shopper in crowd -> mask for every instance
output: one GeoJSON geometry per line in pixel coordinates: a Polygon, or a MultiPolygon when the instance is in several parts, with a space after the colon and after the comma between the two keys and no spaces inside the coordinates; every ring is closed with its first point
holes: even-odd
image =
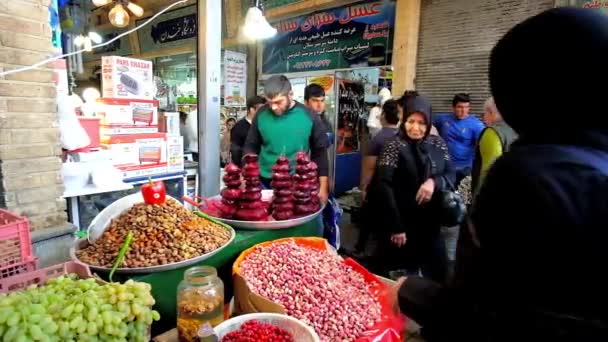
{"type": "MultiPolygon", "coordinates": [[[[402,96],[398,99],[397,100],[399,111],[399,119],[400,121],[403,116],[403,115],[405,104],[408,100],[408,99],[413,98],[419,96],[418,92],[414,90],[406,90],[402,96]]],[[[438,131],[434,125],[432,125],[431,128],[430,135],[435,135],[435,136],[439,135],[438,131]]]]}
{"type": "Polygon", "coordinates": [[[405,269],[415,272],[420,271],[424,275],[441,283],[445,280],[447,263],[445,247],[440,234],[440,194],[455,179],[446,144],[440,136],[430,136],[431,122],[431,105],[425,98],[418,96],[407,101],[403,118],[400,124],[398,135],[386,144],[378,159],[377,166],[368,197],[377,221],[376,228],[385,228],[384,235],[380,240],[380,262],[386,270],[397,269],[405,269]]]}
{"type": "Polygon", "coordinates": [[[265,103],[265,99],[259,96],[252,96],[247,101],[247,114],[235,124],[231,132],[230,138],[231,144],[230,149],[232,162],[239,166],[241,166],[243,150],[248,133],[249,130],[257,112],[265,103]]]}
{"type": "Polygon", "coordinates": [[[382,88],[378,94],[378,104],[371,108],[367,122],[367,126],[369,130],[369,135],[373,138],[382,128],[382,126],[380,118],[382,114],[382,107],[384,103],[388,100],[392,98],[390,90],[386,88],[382,88]]]}
{"type": "MultiPolygon", "coordinates": [[[[363,158],[361,174],[361,180],[359,188],[361,192],[363,207],[362,213],[365,218],[373,218],[375,215],[369,210],[369,205],[367,201],[367,196],[368,188],[375,172],[377,160],[387,142],[397,135],[399,123],[399,112],[397,100],[388,100],[384,103],[381,118],[382,128],[372,139],[368,145],[365,154],[363,158]]],[[[358,241],[355,247],[355,256],[361,258],[365,257],[365,248],[368,241],[371,226],[376,226],[371,222],[364,222],[361,226],[359,232],[358,241]]]]}
{"type": "Polygon", "coordinates": [[[491,96],[484,104],[484,108],[483,123],[487,126],[481,133],[477,147],[472,172],[472,184],[471,190],[474,195],[482,183],[490,167],[498,157],[509,150],[510,145],[517,139],[517,134],[503,119],[495,104],[494,100],[491,96]]]}
{"type": "Polygon", "coordinates": [[[328,141],[325,128],[319,116],[308,109],[293,99],[293,92],[289,80],[284,75],[275,75],[264,82],[264,94],[268,104],[259,110],[253,121],[247,137],[244,149],[244,154],[253,153],[259,154],[260,176],[262,182],[266,187],[270,187],[270,180],[273,166],[280,155],[284,154],[294,163],[297,151],[310,151],[311,158],[318,166],[320,178],[320,187],[319,196],[322,202],[326,202],[328,198],[328,160],[327,153],[328,141]]]}
{"type": "Polygon", "coordinates": [[[226,119],[225,124],[223,135],[221,136],[220,147],[220,157],[221,155],[220,165],[223,167],[230,163],[231,159],[230,153],[231,147],[231,132],[236,123],[236,119],[231,117],[226,119]]]}
{"type": "MultiPolygon", "coordinates": [[[[198,145],[198,114],[196,110],[189,113],[187,113],[184,128],[186,135],[184,135],[184,145],[188,151],[192,154],[194,162],[199,160],[198,145]]],[[[180,112],[180,118],[183,116],[180,112]]],[[[181,126],[180,129],[181,132],[181,126]]]]}
{"type": "Polygon", "coordinates": [[[428,342],[443,341],[608,341],[608,298],[605,291],[605,275],[601,272],[608,257],[606,224],[608,216],[608,117],[602,114],[605,109],[604,89],[599,86],[608,76],[608,71],[588,61],[608,59],[608,17],[600,11],[569,8],[555,8],[528,19],[511,29],[492,50],[489,69],[491,89],[498,108],[506,121],[520,135],[509,151],[496,161],[486,176],[473,207],[470,230],[475,248],[469,259],[456,260],[467,270],[466,277],[448,287],[442,287],[428,280],[412,277],[399,280],[399,300],[402,311],[423,326],[428,342]]]}
{"type": "Polygon", "coordinates": [[[456,182],[457,184],[465,177],[470,174],[475,153],[475,148],[477,144],[479,136],[484,128],[483,123],[477,118],[469,114],[470,108],[470,97],[468,94],[460,93],[455,95],[452,101],[452,105],[454,111],[452,115],[436,116],[434,119],[434,124],[437,128],[441,136],[447,143],[452,161],[456,170],[456,182]]]}
{"type": "Polygon", "coordinates": [[[332,133],[332,126],[326,116],[326,111],[325,92],[322,86],[312,83],[305,87],[304,92],[304,99],[306,107],[313,112],[319,115],[325,127],[327,133],[332,133]]]}

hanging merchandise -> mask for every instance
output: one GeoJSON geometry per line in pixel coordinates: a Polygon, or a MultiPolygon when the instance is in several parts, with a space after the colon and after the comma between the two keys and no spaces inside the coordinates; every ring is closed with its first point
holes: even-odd
{"type": "Polygon", "coordinates": [[[61,25],[61,30],[66,33],[80,33],[84,27],[86,23],[85,16],[84,7],[74,1],[59,1],[59,18],[61,25]]]}

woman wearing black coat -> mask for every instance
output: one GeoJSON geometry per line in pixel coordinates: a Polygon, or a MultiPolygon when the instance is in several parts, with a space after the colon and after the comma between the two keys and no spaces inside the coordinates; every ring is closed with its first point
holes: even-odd
{"type": "Polygon", "coordinates": [[[408,100],[399,129],[398,135],[386,144],[378,160],[373,182],[374,192],[369,194],[374,197],[370,202],[377,203],[375,211],[378,218],[378,229],[382,230],[380,241],[380,262],[385,270],[405,269],[411,272],[421,271],[424,276],[439,282],[445,282],[447,258],[443,241],[440,235],[440,223],[438,219],[440,207],[440,192],[454,182],[455,175],[450,160],[445,142],[438,136],[429,135],[431,130],[431,105],[424,97],[418,96],[408,100]]]}

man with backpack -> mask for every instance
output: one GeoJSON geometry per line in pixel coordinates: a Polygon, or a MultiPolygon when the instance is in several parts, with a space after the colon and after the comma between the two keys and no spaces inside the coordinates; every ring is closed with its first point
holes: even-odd
{"type": "Polygon", "coordinates": [[[555,8],[528,19],[511,29],[492,50],[489,69],[491,89],[498,108],[506,121],[520,135],[509,151],[497,160],[488,173],[474,203],[469,229],[474,248],[468,259],[457,259],[457,272],[465,274],[446,288],[417,276],[399,280],[398,297],[402,311],[423,326],[428,342],[443,341],[608,341],[608,299],[605,276],[602,271],[608,258],[608,229],[608,118],[605,114],[605,90],[600,85],[608,76],[608,70],[588,61],[608,59],[608,17],[600,11],[570,8],[555,8]]]}

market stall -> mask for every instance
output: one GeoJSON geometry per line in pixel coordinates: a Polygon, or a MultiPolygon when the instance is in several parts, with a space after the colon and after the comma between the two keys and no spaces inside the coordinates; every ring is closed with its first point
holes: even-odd
{"type": "Polygon", "coordinates": [[[331,9],[318,11],[297,17],[284,19],[274,23],[278,31],[276,36],[264,42],[259,67],[261,74],[258,89],[262,89],[264,80],[274,74],[284,74],[291,80],[295,100],[304,102],[304,87],[312,83],[318,84],[324,87],[326,95],[326,110],[325,115],[331,124],[335,141],[330,156],[330,180],[334,193],[338,196],[359,185],[362,154],[368,139],[366,122],[369,109],[378,102],[377,95],[380,87],[392,88],[392,54],[396,5],[394,1],[364,1],[331,9]]]}

